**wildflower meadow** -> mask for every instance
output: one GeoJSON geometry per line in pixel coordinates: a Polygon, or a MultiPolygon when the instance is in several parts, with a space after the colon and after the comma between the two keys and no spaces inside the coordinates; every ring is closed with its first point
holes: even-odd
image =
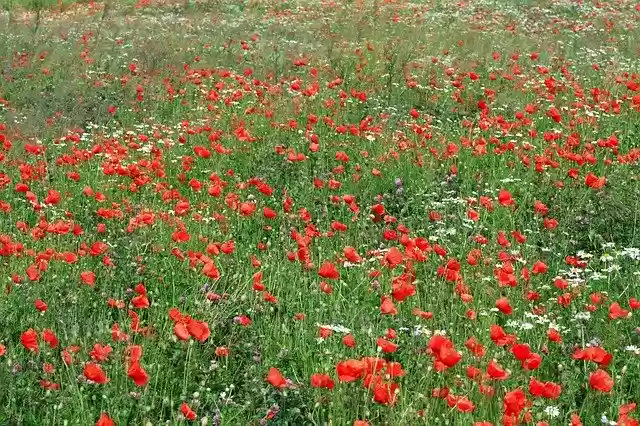
{"type": "Polygon", "coordinates": [[[640,391],[640,4],[635,0],[208,0],[0,0],[0,425],[290,425],[639,426],[640,391]]]}

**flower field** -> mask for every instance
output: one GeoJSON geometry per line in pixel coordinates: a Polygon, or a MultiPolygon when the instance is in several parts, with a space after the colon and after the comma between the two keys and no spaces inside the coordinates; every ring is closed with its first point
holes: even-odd
{"type": "Polygon", "coordinates": [[[0,425],[371,425],[599,425],[638,426],[640,398],[640,3],[626,0],[330,1],[88,1],[10,0],[0,12],[0,425]]]}

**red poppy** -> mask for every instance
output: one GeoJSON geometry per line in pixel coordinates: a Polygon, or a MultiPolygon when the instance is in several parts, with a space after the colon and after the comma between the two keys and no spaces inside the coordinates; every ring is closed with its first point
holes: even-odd
{"type": "Polygon", "coordinates": [[[614,381],[606,371],[601,369],[599,369],[594,372],[590,374],[589,381],[591,388],[597,390],[601,392],[609,392],[613,389],[614,385],[614,381]]]}
{"type": "Polygon", "coordinates": [[[319,269],[318,274],[321,278],[336,280],[340,278],[340,274],[338,270],[334,264],[326,260],[319,269]]]}
{"type": "Polygon", "coordinates": [[[137,386],[145,386],[149,381],[149,376],[143,367],[142,369],[140,362],[136,361],[132,362],[128,369],[127,373],[128,377],[132,379],[137,386]]]}
{"type": "Polygon", "coordinates": [[[398,347],[398,345],[391,342],[381,337],[379,339],[378,337],[377,342],[376,341],[377,346],[381,348],[383,352],[388,353],[393,353],[397,351],[398,347]]]}
{"type": "Polygon", "coordinates": [[[356,345],[355,338],[352,334],[348,334],[343,337],[343,344],[348,347],[353,347],[356,345]]]}
{"type": "Polygon", "coordinates": [[[95,344],[92,351],[88,353],[94,361],[103,362],[107,360],[109,355],[112,351],[112,347],[108,345],[104,346],[100,344],[95,344]]]}
{"type": "Polygon", "coordinates": [[[585,177],[585,185],[593,189],[600,189],[605,185],[607,181],[605,177],[597,177],[593,172],[589,172],[585,177]]]}
{"type": "Polygon", "coordinates": [[[132,298],[131,302],[134,307],[138,309],[144,309],[149,307],[150,305],[149,301],[146,295],[147,294],[141,294],[132,298]]]}
{"type": "Polygon", "coordinates": [[[561,392],[561,386],[555,383],[551,382],[542,382],[538,381],[535,377],[531,377],[529,385],[529,393],[533,395],[533,396],[542,397],[550,399],[557,399],[561,392]]]}
{"type": "Polygon", "coordinates": [[[491,360],[488,365],[487,374],[492,378],[496,380],[505,380],[509,377],[510,373],[504,370],[495,360],[491,360]]]}
{"type": "Polygon", "coordinates": [[[399,265],[403,262],[403,255],[397,247],[392,247],[385,255],[383,259],[383,264],[390,268],[394,268],[399,265]]]}
{"type": "Polygon", "coordinates": [[[506,315],[511,315],[513,311],[513,310],[507,297],[502,297],[497,300],[495,304],[498,309],[503,313],[506,315]]]}
{"type": "Polygon", "coordinates": [[[525,394],[522,389],[518,388],[518,389],[506,393],[503,399],[503,411],[506,416],[519,416],[520,412],[525,408],[527,402],[525,394]]]}
{"type": "Polygon", "coordinates": [[[375,383],[373,387],[374,401],[377,403],[387,405],[392,405],[396,402],[399,389],[399,385],[393,382],[389,383],[380,381],[375,383]]]}
{"type": "Polygon", "coordinates": [[[613,356],[605,351],[603,348],[597,346],[593,346],[585,349],[577,349],[573,355],[573,359],[577,359],[587,361],[592,361],[598,364],[602,368],[606,368],[613,358],[613,356]]]}
{"type": "Polygon", "coordinates": [[[429,342],[429,349],[435,357],[435,363],[436,369],[440,371],[445,370],[454,366],[461,360],[462,356],[459,352],[457,352],[453,346],[453,344],[449,339],[439,335],[434,335],[429,342]]]}
{"type": "Polygon", "coordinates": [[[522,368],[526,370],[536,370],[540,365],[542,361],[542,356],[536,353],[531,353],[526,359],[522,361],[522,368]]]}
{"type": "Polygon", "coordinates": [[[382,314],[389,315],[396,315],[398,312],[396,307],[391,297],[384,295],[386,296],[382,296],[381,301],[380,311],[382,314]]]}
{"type": "Polygon", "coordinates": [[[362,259],[358,254],[355,248],[351,247],[348,246],[343,249],[343,252],[345,256],[349,262],[356,263],[358,263],[362,261],[362,259]]]}
{"type": "Polygon", "coordinates": [[[475,411],[475,405],[465,396],[454,396],[453,394],[449,393],[446,398],[447,403],[449,407],[455,408],[460,412],[465,413],[469,413],[475,411]]]}
{"type": "Polygon", "coordinates": [[[174,333],[178,339],[183,340],[185,341],[190,339],[190,335],[185,324],[182,322],[176,322],[173,329],[174,333]]]}
{"type": "Polygon", "coordinates": [[[556,329],[550,328],[547,332],[547,337],[553,342],[558,343],[562,343],[562,337],[558,331],[556,329]]]}
{"type": "Polygon", "coordinates": [[[33,329],[29,329],[22,334],[20,339],[22,344],[28,351],[35,352],[39,351],[38,339],[38,335],[33,329]]]}
{"type": "Polygon", "coordinates": [[[207,323],[202,321],[191,319],[187,324],[187,330],[191,336],[198,340],[202,342],[206,341],[210,335],[210,331],[207,323]]]}
{"type": "Polygon", "coordinates": [[[621,318],[627,318],[629,314],[629,310],[626,310],[621,307],[619,303],[615,302],[610,305],[609,310],[609,319],[613,320],[621,318]]]}
{"type": "Polygon", "coordinates": [[[96,274],[92,271],[85,271],[80,274],[80,275],[82,282],[88,285],[93,287],[95,285],[96,279],[96,274]]]}
{"type": "Polygon", "coordinates": [[[485,347],[481,344],[478,341],[475,336],[471,336],[465,343],[465,347],[472,352],[475,356],[479,357],[483,357],[485,355],[486,351],[485,347]]]}
{"type": "Polygon", "coordinates": [[[570,426],[583,426],[583,424],[578,414],[574,413],[572,413],[571,418],[571,422],[570,426]]]}
{"type": "Polygon", "coordinates": [[[256,209],[256,203],[250,202],[242,202],[240,206],[240,214],[243,216],[249,216],[253,214],[256,209]]]}
{"type": "Polygon", "coordinates": [[[107,413],[103,412],[97,422],[95,426],[115,426],[115,424],[113,420],[109,417],[107,413]]]}
{"type": "Polygon", "coordinates": [[[404,376],[406,373],[404,369],[403,371],[402,365],[398,362],[388,362],[385,368],[386,372],[391,378],[404,376]]]}
{"type": "Polygon", "coordinates": [[[108,382],[108,380],[105,373],[102,369],[98,363],[90,362],[85,365],[84,370],[84,376],[89,380],[95,383],[104,384],[108,382]]]}
{"type": "Polygon", "coordinates": [[[516,336],[507,334],[500,326],[494,324],[490,328],[490,337],[494,343],[498,346],[504,346],[512,344],[516,342],[516,336]]]}
{"type": "Polygon", "coordinates": [[[267,375],[265,380],[275,387],[275,388],[282,389],[286,387],[287,383],[285,378],[277,368],[271,367],[267,375]]]}
{"type": "Polygon", "coordinates": [[[548,267],[545,263],[541,261],[537,261],[533,266],[532,268],[532,272],[534,275],[546,273],[548,271],[548,267]]]}
{"type": "Polygon", "coordinates": [[[355,381],[359,379],[364,375],[366,365],[363,361],[352,359],[350,359],[345,361],[341,362],[336,365],[336,371],[338,378],[341,382],[351,382],[355,381]]]}
{"type": "Polygon", "coordinates": [[[48,308],[48,305],[41,299],[37,299],[34,303],[35,308],[39,311],[42,312],[46,312],[48,308]]]}
{"type": "Polygon", "coordinates": [[[334,382],[329,375],[320,373],[316,373],[311,376],[311,386],[317,388],[322,388],[333,389],[335,385],[334,382]]]}
{"type": "Polygon", "coordinates": [[[272,209],[268,207],[264,207],[263,210],[263,216],[268,219],[272,219],[276,217],[277,217],[277,212],[272,209]]]}
{"type": "Polygon", "coordinates": [[[220,347],[216,347],[215,352],[216,356],[223,358],[229,356],[230,350],[229,352],[229,348],[222,346],[218,346],[220,347]]]}
{"type": "Polygon", "coordinates": [[[180,407],[181,412],[187,420],[192,421],[196,420],[197,419],[197,415],[186,402],[183,402],[180,407]]]}
{"type": "Polygon", "coordinates": [[[511,206],[515,204],[515,202],[512,198],[512,196],[510,192],[504,189],[499,190],[498,198],[498,202],[503,206],[511,206]]]}

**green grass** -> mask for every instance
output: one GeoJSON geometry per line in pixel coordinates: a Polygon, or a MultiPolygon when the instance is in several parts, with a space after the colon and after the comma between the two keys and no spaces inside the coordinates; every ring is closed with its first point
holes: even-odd
{"type": "Polygon", "coordinates": [[[636,5],[624,2],[598,7],[590,3],[568,7],[550,2],[415,3],[368,1],[361,3],[273,2],[154,4],[143,6],[119,1],[104,15],[101,3],[54,11],[57,4],[12,1],[7,10],[42,10],[38,26],[29,14],[22,20],[0,16],[0,231],[1,272],[6,290],[0,297],[0,410],[0,424],[93,424],[105,412],[119,425],[188,423],[179,409],[184,401],[208,424],[349,425],[358,419],[377,425],[502,423],[504,395],[524,388],[533,421],[565,426],[576,413],[585,425],[598,424],[603,415],[622,424],[618,407],[638,399],[640,372],[638,314],[610,320],[608,311],[615,302],[628,311],[639,296],[638,232],[640,99],[637,94],[636,5]],[[400,385],[395,404],[378,404],[361,380],[341,382],[335,368],[340,362],[365,356],[401,363],[405,376],[380,379],[400,385]],[[599,392],[588,385],[597,363],[573,359],[574,350],[596,343],[614,356],[606,370],[615,382],[612,392],[599,392]],[[508,348],[493,344],[488,330],[498,324],[544,358],[538,370],[526,371],[508,348]],[[445,372],[435,372],[433,355],[425,351],[434,333],[445,333],[463,359],[445,372]],[[179,341],[169,312],[172,307],[209,326],[208,339],[179,341]],[[114,350],[101,365],[109,380],[105,385],[88,382],[83,371],[97,342],[114,350]],[[140,345],[149,383],[138,387],[128,375],[130,346],[140,345]],[[395,300],[396,315],[381,314],[382,297],[391,296],[400,276],[416,289],[405,301],[395,300]],[[563,386],[557,401],[533,396],[527,390],[531,376],[563,386]],[[506,380],[467,378],[468,365],[486,372],[492,358],[511,373],[506,380]],[[475,403],[470,414],[432,395],[433,389],[444,388],[475,403]],[[375,343],[393,328],[398,351],[384,354],[375,343]],[[27,351],[20,337],[30,328],[39,333],[39,353],[27,351]],[[500,286],[496,271],[511,263],[517,286],[500,286]],[[336,383],[332,390],[311,387],[313,373],[327,373],[336,383]],[[279,390],[264,379],[272,366],[290,381],[279,390]],[[446,280],[439,271],[455,259],[461,263],[458,280],[446,280]],[[317,272],[325,260],[336,264],[340,278],[322,279],[317,272]],[[393,246],[403,253],[400,264],[391,269],[381,258],[393,246]],[[474,357],[464,344],[472,335],[487,349],[484,357],[474,357]],[[144,283],[149,308],[134,307],[137,284],[144,283]],[[354,247],[364,262],[345,265],[344,247],[354,247]],[[499,297],[507,297],[514,312],[508,316],[494,308],[499,297]],[[41,340],[43,329],[53,330],[60,342],[53,348],[41,340]],[[607,178],[601,189],[585,185],[588,173],[607,178]],[[498,198],[501,189],[509,190],[515,203],[502,207],[498,198]],[[548,328],[558,328],[563,343],[549,341],[548,328]],[[549,271],[525,277],[539,260],[549,271]],[[214,263],[220,276],[205,276],[203,265],[214,263]],[[96,285],[83,284],[80,274],[92,271],[96,285]],[[114,323],[128,336],[128,340],[113,339],[114,323]],[[356,337],[353,349],[341,342],[347,332],[356,337]],[[588,262],[587,269],[572,265],[568,255],[588,262]],[[242,215],[243,202],[256,205],[254,214],[242,215]],[[322,325],[335,328],[331,336],[319,339],[322,325]],[[50,190],[60,193],[59,203],[46,203],[50,190]],[[222,242],[235,242],[233,252],[219,252],[222,242]],[[552,106],[561,112],[560,124],[547,113],[552,106]],[[384,218],[372,214],[377,203],[385,206],[384,218]],[[45,313],[33,307],[39,298],[49,306],[45,313]],[[272,220],[262,216],[265,206],[278,213],[272,220]],[[501,231],[510,240],[507,248],[497,243],[501,231]],[[546,213],[533,210],[537,200],[549,207],[546,213]],[[138,313],[142,330],[135,328],[130,312],[138,313]],[[528,239],[519,244],[511,231],[520,231],[528,239]],[[180,230],[189,233],[189,241],[175,241],[180,230]],[[260,270],[264,291],[253,285],[260,270]],[[238,323],[244,314],[253,321],[248,327],[238,323]],[[413,308],[434,314],[424,320],[413,308]],[[202,146],[211,156],[197,155],[202,146]]]}

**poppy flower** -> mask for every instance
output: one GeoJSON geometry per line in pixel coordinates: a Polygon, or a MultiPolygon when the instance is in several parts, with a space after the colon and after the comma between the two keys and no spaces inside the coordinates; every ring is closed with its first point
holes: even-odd
{"type": "Polygon", "coordinates": [[[490,328],[490,337],[493,342],[498,346],[504,346],[512,344],[516,342],[516,336],[507,334],[500,326],[494,324],[490,328]]]}
{"type": "Polygon", "coordinates": [[[363,260],[362,259],[358,254],[355,248],[347,246],[343,250],[343,252],[348,261],[352,263],[359,263],[363,260]]]}
{"type": "Polygon", "coordinates": [[[132,298],[131,302],[134,307],[138,309],[145,309],[149,307],[150,303],[146,295],[147,294],[141,294],[132,298]]]}
{"type": "Polygon", "coordinates": [[[602,348],[597,346],[593,346],[585,349],[577,349],[572,356],[574,360],[575,359],[586,361],[592,361],[598,364],[602,368],[606,368],[614,357],[602,348]]]}
{"type": "Polygon", "coordinates": [[[520,412],[525,408],[527,401],[524,391],[520,388],[506,393],[503,399],[503,411],[506,416],[519,416],[520,412]]]}
{"type": "Polygon", "coordinates": [[[252,321],[248,316],[244,315],[240,315],[236,317],[234,317],[234,323],[236,323],[246,327],[250,326],[252,323],[252,321]]]}
{"type": "Polygon", "coordinates": [[[126,350],[126,354],[128,358],[129,363],[132,363],[139,362],[142,356],[142,347],[138,345],[131,345],[133,346],[129,346],[126,350]]]}
{"type": "Polygon", "coordinates": [[[216,356],[221,357],[225,357],[229,356],[229,350],[228,348],[223,346],[218,346],[220,347],[216,347],[215,352],[216,356]]]}
{"type": "Polygon", "coordinates": [[[614,385],[614,381],[606,371],[601,369],[599,369],[594,372],[590,374],[589,383],[591,388],[605,393],[609,392],[613,389],[614,385]]]}
{"type": "Polygon", "coordinates": [[[403,255],[398,248],[392,247],[385,255],[383,259],[383,264],[388,267],[392,269],[399,265],[403,262],[403,255]]]}
{"type": "Polygon", "coordinates": [[[321,278],[336,280],[340,278],[340,274],[338,270],[334,264],[326,260],[319,269],[318,274],[321,278]]]}
{"type": "Polygon", "coordinates": [[[510,192],[504,189],[499,190],[498,199],[499,204],[506,207],[507,206],[511,206],[515,204],[515,201],[514,201],[510,192]]]}
{"type": "Polygon", "coordinates": [[[534,200],[534,209],[535,213],[543,216],[547,214],[549,210],[549,209],[545,204],[538,200],[534,200]]]}
{"type": "Polygon", "coordinates": [[[383,352],[388,353],[393,353],[397,351],[398,347],[398,345],[391,342],[381,337],[379,338],[378,338],[376,343],[378,347],[380,347],[383,352]]]}
{"type": "Polygon", "coordinates": [[[190,335],[185,324],[182,322],[176,322],[173,329],[175,336],[179,339],[185,341],[190,339],[190,335]]]}
{"type": "Polygon", "coordinates": [[[402,366],[399,362],[388,362],[385,367],[386,372],[391,378],[404,376],[406,373],[402,366]]]}
{"type": "Polygon", "coordinates": [[[85,365],[83,373],[86,378],[91,381],[98,384],[104,384],[108,382],[107,376],[98,363],[90,362],[85,365]]]}
{"type": "Polygon", "coordinates": [[[35,308],[39,311],[42,312],[46,312],[48,308],[48,305],[41,299],[37,299],[34,303],[35,308]]]}
{"type": "Polygon", "coordinates": [[[319,336],[320,338],[325,339],[329,337],[333,332],[334,331],[330,328],[324,327],[320,327],[319,332],[319,336]]]}
{"type": "Polygon", "coordinates": [[[254,213],[256,209],[256,203],[252,202],[244,202],[240,204],[240,214],[245,217],[251,216],[254,213]]]}
{"type": "Polygon", "coordinates": [[[146,385],[149,381],[149,376],[145,370],[141,366],[139,362],[135,361],[129,366],[127,373],[128,377],[132,379],[136,385],[140,387],[146,385]]]}
{"type": "Polygon", "coordinates": [[[269,383],[276,388],[281,389],[286,388],[287,384],[286,380],[279,370],[277,368],[271,367],[269,370],[265,380],[269,383]]]}
{"type": "Polygon", "coordinates": [[[108,345],[104,346],[100,344],[95,344],[92,351],[88,353],[94,361],[103,362],[107,360],[109,355],[112,351],[112,347],[108,345]]]}
{"type": "Polygon", "coordinates": [[[555,329],[554,328],[550,328],[547,332],[547,337],[553,342],[558,343],[562,343],[562,337],[559,332],[555,329]]]}
{"type": "Polygon", "coordinates": [[[533,266],[532,269],[532,273],[535,275],[546,273],[548,271],[548,267],[545,263],[541,261],[537,261],[533,266]]]}
{"type": "Polygon", "coordinates": [[[613,320],[621,318],[626,318],[629,314],[629,310],[626,310],[621,307],[619,303],[615,302],[610,305],[609,310],[609,319],[613,320]]]}
{"type": "Polygon", "coordinates": [[[522,366],[523,369],[528,370],[536,370],[540,365],[542,361],[542,356],[536,353],[531,353],[526,359],[521,362],[522,366]]]}
{"type": "Polygon", "coordinates": [[[34,352],[38,352],[39,350],[38,339],[38,335],[33,329],[29,329],[22,334],[20,339],[22,344],[27,351],[34,352]]]}
{"type": "Polygon", "coordinates": [[[320,373],[316,373],[311,376],[311,386],[317,388],[326,388],[330,390],[334,388],[335,385],[334,382],[329,375],[320,373]]]}
{"type": "Polygon", "coordinates": [[[465,343],[465,347],[470,351],[476,356],[478,357],[482,357],[485,355],[486,351],[485,347],[481,344],[480,344],[475,336],[471,336],[465,343]]]}
{"type": "Polygon", "coordinates": [[[253,289],[256,291],[264,291],[264,285],[262,282],[262,271],[258,272],[256,272],[253,276],[252,281],[253,279],[253,289]]]}
{"type": "Polygon", "coordinates": [[[180,407],[180,411],[185,418],[190,421],[193,421],[197,419],[197,415],[186,402],[183,402],[180,407]]]}
{"type": "Polygon", "coordinates": [[[336,371],[338,378],[341,382],[351,382],[355,381],[359,379],[364,375],[365,369],[366,364],[359,360],[351,359],[338,363],[336,366],[336,371]]]}
{"type": "Polygon", "coordinates": [[[191,336],[198,340],[202,342],[206,341],[210,335],[210,331],[207,323],[202,321],[191,319],[187,324],[187,330],[191,336]]]}
{"type": "Polygon", "coordinates": [[[505,380],[509,377],[510,373],[504,370],[495,360],[491,360],[488,365],[487,373],[492,379],[499,380],[505,380]]]}
{"type": "Polygon", "coordinates": [[[393,382],[389,383],[381,382],[381,381],[373,385],[374,401],[379,404],[388,405],[392,405],[396,402],[399,391],[399,385],[393,382]]]}
{"type": "Polygon", "coordinates": [[[435,366],[438,371],[443,371],[456,365],[461,360],[462,356],[459,352],[457,352],[453,346],[453,344],[449,339],[439,335],[435,335],[430,339],[428,347],[435,358],[435,366]]]}
{"type": "Polygon", "coordinates": [[[506,315],[511,315],[513,311],[513,310],[507,297],[502,297],[497,300],[495,304],[498,309],[503,313],[506,315]]]}
{"type": "Polygon", "coordinates": [[[355,338],[352,334],[348,334],[344,336],[342,340],[344,345],[351,348],[355,346],[356,345],[355,338]]]}
{"type": "Polygon", "coordinates": [[[589,172],[585,177],[585,185],[593,189],[600,189],[605,185],[607,181],[605,177],[597,177],[593,172],[589,172]]]}
{"type": "Polygon", "coordinates": [[[402,276],[394,278],[392,285],[392,295],[395,300],[399,302],[403,301],[407,298],[416,294],[415,285],[411,284],[413,278],[405,275],[407,274],[403,274],[402,276]]]}
{"type": "Polygon", "coordinates": [[[460,412],[465,413],[469,413],[475,411],[475,405],[465,396],[456,396],[450,393],[446,398],[447,403],[450,408],[456,408],[460,412]]]}
{"type": "Polygon", "coordinates": [[[330,294],[334,291],[333,290],[332,286],[328,283],[324,281],[323,280],[320,284],[320,290],[326,294],[330,294]]]}
{"type": "Polygon", "coordinates": [[[384,295],[386,296],[382,296],[381,301],[380,311],[382,314],[389,315],[396,315],[398,312],[396,307],[391,297],[384,295]]]}
{"type": "Polygon", "coordinates": [[[103,412],[97,422],[95,426],[115,426],[115,424],[113,420],[109,417],[107,413],[103,412]]]}
{"type": "Polygon", "coordinates": [[[92,287],[95,285],[96,279],[96,274],[92,271],[85,271],[80,274],[80,277],[82,281],[82,282],[92,287]]]}
{"type": "Polygon", "coordinates": [[[571,422],[570,426],[583,426],[583,424],[581,420],[579,415],[576,413],[572,413],[570,418],[571,422]]]}
{"type": "Polygon", "coordinates": [[[276,216],[277,218],[277,212],[270,208],[266,207],[264,207],[263,210],[263,216],[267,219],[274,219],[276,216]]]}
{"type": "Polygon", "coordinates": [[[557,399],[561,392],[561,386],[555,383],[551,382],[542,382],[538,381],[535,377],[531,377],[529,385],[529,393],[533,395],[533,396],[542,397],[550,399],[557,399]]]}

